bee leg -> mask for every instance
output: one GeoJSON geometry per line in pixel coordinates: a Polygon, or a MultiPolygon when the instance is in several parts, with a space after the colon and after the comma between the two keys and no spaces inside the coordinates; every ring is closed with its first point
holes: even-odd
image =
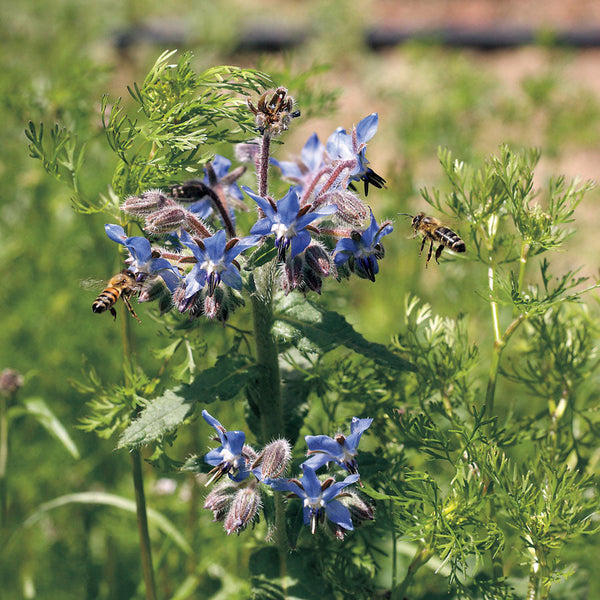
{"type": "Polygon", "coordinates": [[[122,298],[130,313],[140,324],[142,322],[141,321],[135,312],[130,302],[128,297],[122,294],[122,298]]]}
{"type": "Polygon", "coordinates": [[[434,244],[433,239],[430,244],[428,253],[426,261],[426,269],[427,267],[432,255],[433,247],[434,244]]]}
{"type": "Polygon", "coordinates": [[[110,312],[113,317],[114,320],[116,321],[117,314],[115,309],[113,308],[115,307],[110,307],[110,312]]]}
{"type": "Polygon", "coordinates": [[[419,254],[420,257],[421,255],[423,250],[427,239],[428,238],[424,237],[423,238],[419,254]]]}
{"type": "Polygon", "coordinates": [[[441,255],[444,248],[444,246],[440,244],[440,245],[437,249],[435,256],[436,263],[440,264],[439,263],[439,260],[438,260],[441,255]]]}

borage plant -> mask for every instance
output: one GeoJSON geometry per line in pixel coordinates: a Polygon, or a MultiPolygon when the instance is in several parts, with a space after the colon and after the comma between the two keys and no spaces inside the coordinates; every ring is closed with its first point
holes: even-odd
{"type": "MultiPolygon", "coordinates": [[[[140,447],[153,444],[152,463],[163,468],[192,472],[212,487],[204,503],[228,534],[239,534],[262,519],[266,523],[264,549],[278,548],[273,585],[285,592],[291,548],[296,548],[302,531],[316,539],[302,543],[318,546],[323,535],[342,540],[359,523],[374,519],[372,503],[361,493],[357,457],[358,440],[373,420],[364,415],[352,418],[349,434],[307,436],[309,460],[288,472],[296,451],[292,449],[309,414],[310,376],[299,383],[285,366],[305,364],[304,372],[336,348],[346,348],[390,369],[411,370],[411,364],[384,346],[368,342],[339,315],[313,302],[327,279],[341,282],[353,274],[374,282],[384,255],[383,238],[394,230],[390,221],[378,221],[357,188],[382,188],[386,181],[369,166],[366,146],[378,129],[378,114],[369,114],[351,129],[337,128],[323,144],[313,133],[296,161],[278,161],[270,155],[275,143],[301,113],[284,86],[252,96],[267,79],[263,74],[226,67],[212,69],[198,76],[191,70],[188,56],[170,66],[167,53],[159,59],[142,86],[129,91],[139,107],[138,118],[129,118],[120,102],[103,102],[106,137],[119,160],[109,195],[101,204],[84,199],[76,186],[75,206],[86,212],[102,209],[119,222],[105,224],[106,235],[125,252],[122,276],[113,280],[94,305],[94,312],[114,311],[120,297],[128,304],[134,296],[140,303],[158,300],[167,335],[174,339],[160,354],[168,365],[179,348],[187,349],[184,369],[162,369],[155,377],[143,374],[131,351],[133,335],[128,319],[124,319],[125,385],[104,387],[93,374],[82,390],[94,395],[84,427],[105,436],[120,432],[119,446],[132,452],[147,598],[156,596],[141,474],[140,447]],[[200,411],[216,432],[219,445],[203,456],[172,458],[165,453],[183,426],[194,421],[200,411]],[[204,408],[216,400],[231,402],[245,395],[247,426],[261,449],[247,445],[245,432],[228,430],[204,408]],[[214,364],[196,372],[194,357],[207,351],[196,331],[205,330],[208,322],[223,323],[221,347],[225,348],[214,364]],[[210,150],[200,152],[204,144],[238,138],[231,153],[241,165],[233,167],[230,159],[210,150]],[[231,323],[249,303],[252,334],[231,323]],[[248,166],[255,171],[255,186],[245,175],[248,166]],[[136,223],[145,235],[131,235],[136,223]],[[270,178],[274,172],[288,189],[270,178]],[[286,478],[300,472],[301,479],[286,478]],[[228,331],[237,332],[228,342],[228,331]]],[[[64,131],[62,144],[46,148],[42,130],[30,125],[31,152],[34,157],[50,155],[47,164],[69,166],[61,157],[75,138],[64,131]]],[[[265,583],[259,568],[253,570],[257,588],[265,583]]],[[[68,168],[69,178],[76,183],[79,172],[68,168]]]]}

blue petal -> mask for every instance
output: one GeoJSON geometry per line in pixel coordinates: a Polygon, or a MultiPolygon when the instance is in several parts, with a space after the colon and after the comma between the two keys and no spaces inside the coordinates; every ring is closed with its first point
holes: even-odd
{"type": "Polygon", "coordinates": [[[225,231],[221,229],[211,236],[203,240],[205,247],[207,256],[215,263],[222,259],[225,251],[225,247],[227,243],[225,231]]]}
{"type": "Polygon", "coordinates": [[[274,490],[279,491],[284,491],[291,492],[302,498],[306,497],[304,490],[296,483],[290,480],[278,479],[272,479],[269,484],[274,490]]]}
{"type": "Polygon", "coordinates": [[[378,126],[378,113],[372,113],[366,117],[361,120],[358,124],[356,128],[357,136],[357,140],[360,145],[367,142],[373,137],[377,130],[378,126]]]}
{"type": "Polygon", "coordinates": [[[220,155],[215,155],[212,164],[213,169],[217,178],[220,179],[226,175],[231,165],[231,161],[228,159],[220,155]]]}
{"type": "Polygon", "coordinates": [[[321,165],[323,161],[324,147],[320,141],[316,133],[313,133],[308,139],[301,152],[301,157],[304,164],[308,167],[310,171],[316,171],[321,165]]]}
{"type": "Polygon", "coordinates": [[[189,210],[194,213],[197,217],[201,219],[205,219],[209,217],[213,212],[213,208],[210,200],[200,200],[190,205],[189,210]]]}
{"type": "Polygon", "coordinates": [[[328,454],[321,452],[319,452],[307,458],[307,460],[303,462],[301,466],[307,465],[315,471],[328,463],[333,460],[333,457],[328,454]]]}
{"type": "Polygon", "coordinates": [[[237,456],[241,456],[243,448],[245,441],[245,433],[242,431],[227,431],[225,435],[226,439],[224,446],[228,448],[233,455],[237,456]]]}
{"type": "Polygon", "coordinates": [[[296,220],[299,209],[299,201],[297,192],[294,187],[290,187],[285,196],[277,202],[277,212],[280,217],[280,221],[288,226],[296,220]]]}
{"type": "Polygon", "coordinates": [[[181,230],[180,235],[181,242],[187,247],[191,250],[194,256],[199,262],[203,262],[206,257],[206,252],[201,248],[198,245],[193,239],[185,230],[181,230]]]}
{"type": "Polygon", "coordinates": [[[290,255],[292,258],[296,256],[305,250],[309,246],[311,239],[310,234],[306,231],[300,231],[291,240],[291,250],[290,255]]]}
{"type": "Polygon", "coordinates": [[[354,158],[355,155],[352,149],[352,141],[350,137],[343,128],[338,128],[329,138],[327,142],[327,151],[332,159],[343,159],[345,160],[354,158]]]}
{"type": "Polygon", "coordinates": [[[139,263],[144,265],[150,261],[152,257],[152,251],[150,242],[146,238],[139,236],[133,236],[135,237],[130,237],[125,240],[125,244],[131,253],[138,262],[139,263]]]}
{"type": "Polygon", "coordinates": [[[208,464],[212,466],[216,466],[220,465],[223,461],[223,449],[221,446],[220,448],[211,450],[204,456],[204,461],[208,464]]]}
{"type": "Polygon", "coordinates": [[[203,418],[214,428],[220,433],[224,433],[226,430],[217,419],[213,417],[204,409],[202,413],[203,418]]]}
{"type": "Polygon", "coordinates": [[[332,500],[325,507],[326,514],[328,519],[347,530],[353,530],[353,527],[350,512],[342,503],[336,500],[332,500]]]}
{"type": "Polygon", "coordinates": [[[174,271],[166,270],[162,270],[158,273],[171,293],[173,293],[181,282],[181,279],[179,275],[175,275],[174,271]]]}
{"type": "Polygon", "coordinates": [[[124,245],[127,238],[125,231],[120,225],[114,224],[105,224],[105,231],[109,238],[113,241],[120,244],[124,245]]]}
{"type": "Polygon", "coordinates": [[[353,416],[351,424],[351,433],[346,439],[345,444],[348,449],[352,451],[356,450],[363,432],[372,424],[373,420],[372,418],[359,419],[353,416]]]}
{"type": "Polygon", "coordinates": [[[301,465],[304,474],[301,481],[304,489],[305,493],[304,497],[311,498],[318,498],[321,494],[321,483],[317,477],[314,469],[305,463],[301,465]]]}
{"type": "Polygon", "coordinates": [[[374,243],[374,239],[379,228],[371,209],[370,211],[370,216],[371,218],[369,226],[362,234],[362,240],[366,247],[371,247],[374,243]]]}
{"type": "Polygon", "coordinates": [[[206,285],[206,271],[201,268],[199,263],[197,263],[186,277],[185,282],[186,286],[185,293],[185,299],[189,298],[201,290],[206,285]]]}
{"type": "Polygon", "coordinates": [[[343,448],[336,440],[328,436],[324,435],[313,436],[307,435],[305,439],[307,446],[309,452],[324,452],[336,457],[343,455],[343,448]]]}
{"type": "Polygon", "coordinates": [[[234,475],[233,476],[230,472],[229,474],[229,478],[235,482],[239,482],[245,479],[249,476],[250,471],[247,469],[245,465],[244,466],[240,466],[238,469],[238,473],[234,475]]]}
{"type": "Polygon", "coordinates": [[[240,273],[234,265],[230,265],[228,269],[220,274],[222,281],[228,286],[238,290],[242,290],[242,279],[240,273]]]}
{"type": "Polygon", "coordinates": [[[295,180],[300,180],[303,175],[301,170],[298,164],[294,162],[290,161],[279,161],[271,157],[270,161],[274,166],[278,167],[281,171],[282,176],[288,178],[295,180]]]}
{"type": "Polygon", "coordinates": [[[273,220],[267,217],[261,219],[256,223],[252,227],[250,231],[251,234],[257,234],[263,236],[271,234],[271,229],[273,224],[273,220]]]}
{"type": "Polygon", "coordinates": [[[246,193],[249,196],[254,200],[263,211],[266,216],[272,217],[275,213],[270,203],[265,199],[253,193],[251,189],[246,186],[242,186],[242,188],[246,193]]]}
{"type": "Polygon", "coordinates": [[[231,248],[225,252],[226,262],[229,263],[237,256],[244,251],[256,245],[261,238],[261,235],[250,235],[239,239],[239,241],[231,248]]]}
{"type": "Polygon", "coordinates": [[[325,502],[328,502],[334,499],[341,491],[343,489],[359,480],[360,476],[357,474],[347,476],[343,481],[333,483],[331,486],[324,491],[322,497],[325,502]]]}

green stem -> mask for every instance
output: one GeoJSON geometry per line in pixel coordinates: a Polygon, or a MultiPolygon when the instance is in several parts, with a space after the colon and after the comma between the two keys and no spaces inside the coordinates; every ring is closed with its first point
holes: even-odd
{"type": "Polygon", "coordinates": [[[391,594],[391,600],[403,600],[406,596],[407,591],[417,572],[422,566],[426,564],[433,554],[423,542],[418,547],[414,557],[409,566],[404,580],[397,586],[392,589],[391,594]]]}
{"type": "Polygon", "coordinates": [[[136,509],[139,535],[140,539],[140,548],[146,595],[146,600],[156,600],[156,586],[155,584],[148,525],[146,505],[143,482],[142,467],[142,460],[139,450],[135,449],[131,453],[132,466],[136,503],[136,509]]]}
{"type": "Polygon", "coordinates": [[[392,545],[392,583],[391,590],[395,589],[397,585],[397,539],[396,530],[393,517],[393,505],[390,500],[390,517],[391,523],[392,545]]]}
{"type": "MultiPolygon", "coordinates": [[[[257,283],[257,290],[252,296],[253,321],[257,363],[260,375],[257,381],[256,400],[260,416],[263,442],[267,443],[274,439],[284,437],[285,433],[283,414],[278,350],[277,342],[272,333],[274,319],[272,303],[273,283],[274,274],[272,265],[266,265],[260,271],[255,279],[257,283]]],[[[284,587],[287,570],[287,561],[288,547],[285,516],[285,508],[281,494],[277,493],[275,497],[275,537],[278,550],[281,582],[284,587]]]]}
{"type": "Polygon", "coordinates": [[[7,474],[8,450],[8,416],[7,411],[8,397],[2,393],[0,396],[0,529],[3,530],[7,527],[7,474]]]}

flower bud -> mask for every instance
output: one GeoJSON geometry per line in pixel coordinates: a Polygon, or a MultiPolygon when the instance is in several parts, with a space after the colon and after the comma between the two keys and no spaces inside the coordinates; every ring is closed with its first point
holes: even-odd
{"type": "Polygon", "coordinates": [[[367,207],[360,198],[350,191],[345,190],[343,191],[337,191],[331,195],[332,197],[328,202],[337,206],[337,210],[335,214],[338,219],[355,227],[361,227],[369,215],[369,211],[367,207]]]}
{"type": "Polygon", "coordinates": [[[220,521],[224,520],[228,508],[231,503],[234,494],[238,487],[230,480],[225,480],[214,486],[205,499],[204,508],[213,511],[214,518],[213,521],[220,521]]]}
{"type": "Polygon", "coordinates": [[[23,376],[16,370],[8,368],[4,370],[0,373],[0,393],[6,395],[10,395],[15,393],[23,386],[24,380],[23,376]]]}
{"type": "Polygon", "coordinates": [[[121,205],[121,210],[130,214],[138,216],[149,214],[166,206],[174,203],[160,189],[152,189],[144,192],[139,196],[128,196],[121,205]]]}
{"type": "Polygon", "coordinates": [[[186,223],[188,211],[177,205],[173,204],[157,211],[147,216],[145,222],[145,230],[153,234],[161,235],[172,232],[180,228],[186,223]]]}
{"type": "Polygon", "coordinates": [[[305,252],[305,255],[307,267],[322,277],[327,277],[331,272],[332,264],[330,254],[323,249],[320,245],[314,244],[310,244],[305,252]]]}
{"type": "Polygon", "coordinates": [[[247,163],[255,163],[260,153],[259,139],[249,142],[236,144],[234,147],[234,156],[238,162],[247,163]]]}
{"type": "Polygon", "coordinates": [[[228,535],[234,532],[239,533],[245,529],[249,523],[253,520],[261,506],[260,492],[252,486],[249,486],[238,491],[235,495],[224,521],[224,527],[228,535]]]}
{"type": "Polygon", "coordinates": [[[253,465],[253,473],[262,481],[278,478],[284,474],[291,459],[291,448],[289,442],[284,439],[279,439],[270,443],[265,447],[260,455],[253,465]]]}
{"type": "Polygon", "coordinates": [[[364,500],[357,492],[345,489],[343,495],[338,499],[349,509],[353,525],[358,526],[364,521],[374,519],[374,514],[373,507],[364,500]]]}

